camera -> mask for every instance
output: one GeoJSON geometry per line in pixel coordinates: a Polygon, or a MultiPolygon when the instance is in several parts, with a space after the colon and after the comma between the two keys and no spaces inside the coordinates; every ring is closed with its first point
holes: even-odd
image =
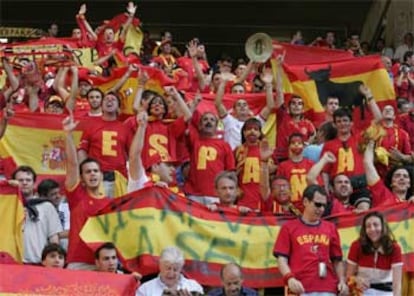
{"type": "Polygon", "coordinates": [[[401,65],[399,71],[402,73],[409,73],[411,70],[409,66],[407,65],[401,65]]]}

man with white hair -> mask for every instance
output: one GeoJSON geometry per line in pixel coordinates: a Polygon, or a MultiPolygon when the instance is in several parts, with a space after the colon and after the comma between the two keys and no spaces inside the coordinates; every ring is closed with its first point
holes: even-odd
{"type": "Polygon", "coordinates": [[[193,280],[185,278],[181,273],[184,263],[184,256],[182,251],[176,247],[166,247],[161,253],[159,261],[159,269],[160,271],[158,277],[143,284],[138,289],[136,295],[139,296],[157,296],[166,295],[189,296],[193,293],[198,293],[203,294],[204,292],[200,284],[193,280]]]}

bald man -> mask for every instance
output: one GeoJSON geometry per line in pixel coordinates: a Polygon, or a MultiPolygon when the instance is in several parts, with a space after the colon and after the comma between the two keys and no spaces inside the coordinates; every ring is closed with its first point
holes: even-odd
{"type": "Polygon", "coordinates": [[[243,281],[243,277],[241,269],[239,265],[235,263],[228,263],[222,267],[220,274],[221,280],[223,287],[211,290],[207,295],[210,296],[258,296],[258,294],[255,290],[248,288],[242,286],[243,281]]]}

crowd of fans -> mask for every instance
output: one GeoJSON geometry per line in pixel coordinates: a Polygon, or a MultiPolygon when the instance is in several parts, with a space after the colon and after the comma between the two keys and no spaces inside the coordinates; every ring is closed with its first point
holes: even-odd
{"type": "MultiPolygon", "coordinates": [[[[394,49],[385,47],[385,41],[380,38],[372,52],[367,42],[360,42],[358,34],[351,34],[343,50],[350,50],[357,57],[373,53],[380,54],[390,79],[379,83],[391,83],[395,90],[397,104],[390,104],[380,109],[369,87],[362,85],[358,88],[375,120],[367,131],[360,133],[353,125],[352,109],[340,105],[340,98],[330,95],[324,107],[325,119],[320,123],[306,117],[304,99],[296,95],[285,96],[282,87],[284,55],[277,56],[277,71],[273,72],[264,64],[223,55],[213,66],[207,58],[207,47],[197,38],[189,41],[185,49],[175,48],[171,32],[163,32],[159,44],[151,40],[149,32],[145,31],[140,54],[124,53],[123,48],[128,27],[133,25],[136,7],[133,3],[128,3],[120,32],[104,24],[94,30],[86,20],[86,5],[82,5],[76,18],[80,27],[73,29],[72,38],[79,47],[94,47],[99,55],[92,70],[77,65],[76,60],[55,56],[43,56],[41,62],[22,55],[12,61],[7,55],[0,55],[7,80],[1,91],[0,102],[3,114],[0,124],[0,136],[5,138],[9,119],[23,112],[55,114],[63,114],[62,132],[65,136],[66,177],[64,195],[59,183],[52,179],[43,180],[35,187],[37,174],[29,165],[18,166],[11,178],[17,181],[24,199],[27,214],[24,225],[24,263],[42,265],[48,267],[120,272],[115,244],[107,242],[93,253],[80,238],[79,233],[87,219],[116,196],[115,188],[119,179],[118,173],[129,181],[122,185],[130,192],[151,186],[169,188],[181,197],[204,205],[206,210],[233,209],[235,214],[261,211],[264,215],[289,215],[299,217],[294,223],[284,225],[276,241],[274,252],[287,287],[294,293],[326,292],[328,296],[348,292],[347,279],[350,288],[362,291],[381,291],[391,293],[382,295],[401,295],[402,269],[401,251],[380,212],[370,212],[365,216],[359,238],[352,244],[345,271],[336,227],[320,218],[342,213],[362,213],[373,208],[414,201],[413,155],[414,135],[414,79],[413,34],[406,33],[403,44],[394,49]],[[151,75],[144,67],[153,67],[176,82],[159,92],[146,88],[151,75]],[[93,84],[93,76],[110,77],[119,66],[119,56],[127,68],[109,90],[103,91],[93,84]],[[272,113],[277,117],[276,143],[269,143],[261,130],[272,113]],[[320,246],[316,241],[291,244],[286,242],[309,233],[332,238],[320,246]],[[201,112],[197,107],[206,95],[213,95],[216,112],[201,112]],[[255,115],[247,97],[256,93],[264,103],[255,115]],[[79,122],[87,120],[89,124],[83,128],[80,143],[75,143],[73,133],[79,122]],[[137,87],[127,93],[119,91],[131,76],[137,81],[137,87]],[[235,101],[231,108],[223,103],[225,96],[235,101]],[[49,58],[61,62],[46,67],[49,58]],[[314,279],[323,279],[325,284],[317,284],[314,279]],[[177,82],[187,79],[185,87],[177,82]],[[131,115],[121,110],[133,110],[131,115]],[[313,244],[304,251],[306,243],[313,244]]],[[[133,275],[142,282],[136,295],[188,295],[205,292],[198,283],[183,276],[184,256],[178,248],[166,246],[160,257],[160,275],[149,281],[143,280],[138,272],[133,275]]],[[[243,277],[238,264],[230,263],[223,267],[221,274],[223,288],[210,291],[208,295],[256,295],[256,291],[242,287],[243,277]]],[[[335,49],[338,45],[333,31],[307,44],[299,30],[293,35],[291,43],[302,47],[315,46],[335,49]]],[[[58,25],[53,23],[49,30],[49,37],[58,37],[58,25]]],[[[413,282],[412,274],[404,273],[407,283],[413,282]]]]}

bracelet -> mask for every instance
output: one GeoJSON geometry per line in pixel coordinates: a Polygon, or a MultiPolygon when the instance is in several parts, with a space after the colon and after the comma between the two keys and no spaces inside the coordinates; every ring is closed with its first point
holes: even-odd
{"type": "Polygon", "coordinates": [[[293,278],[295,277],[293,273],[291,272],[289,272],[283,276],[283,280],[286,286],[288,286],[288,283],[289,279],[293,278]]]}
{"type": "Polygon", "coordinates": [[[368,97],[367,100],[368,102],[374,99],[374,97],[372,96],[368,97]]]}

